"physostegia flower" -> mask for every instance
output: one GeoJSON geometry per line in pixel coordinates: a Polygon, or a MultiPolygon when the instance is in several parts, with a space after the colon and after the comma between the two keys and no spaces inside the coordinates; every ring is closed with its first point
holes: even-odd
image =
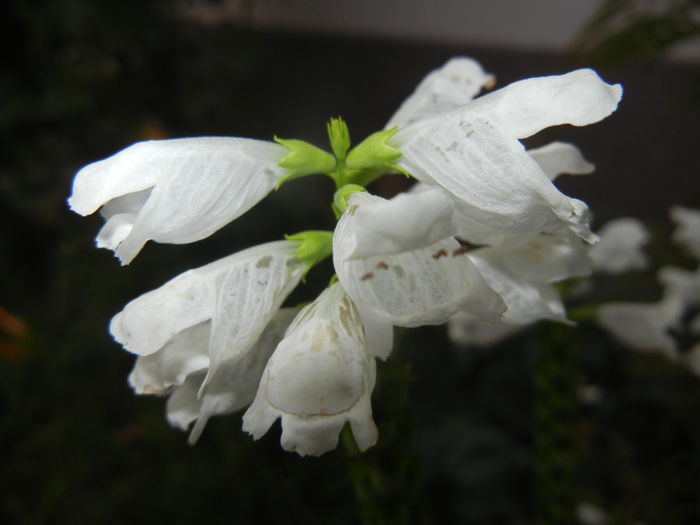
{"type": "Polygon", "coordinates": [[[209,417],[246,408],[243,428],[257,438],[266,433],[276,419],[282,419],[282,447],[315,456],[335,447],[341,427],[349,422],[360,450],[373,445],[378,437],[369,402],[375,381],[375,358],[386,359],[392,350],[393,327],[444,323],[458,312],[491,322],[529,322],[542,318],[565,320],[565,314],[551,283],[585,272],[584,245],[597,239],[589,230],[587,205],[560,193],[551,181],[560,173],[590,173],[593,168],[573,145],[557,142],[528,152],[519,141],[553,125],[589,125],[614,112],[621,95],[620,85],[608,85],[589,69],[558,76],[528,79],[475,99],[480,90],[494,81],[474,60],[458,57],[427,76],[383,129],[351,148],[349,132],[343,120],[333,118],[328,127],[332,154],[300,140],[277,139],[273,142],[219,137],[141,142],[77,172],[69,205],[83,216],[100,210],[106,222],[96,238],[97,246],[111,249],[127,265],[149,240],[180,244],[203,239],[250,209],[271,191],[297,178],[319,173],[332,177],[337,189],[331,206],[338,220],[335,231],[308,231],[248,249],[187,272],[132,301],[112,319],[110,330],[115,339],[138,357],[128,381],[138,393],[168,394],[168,421],[184,429],[194,423],[190,441],[196,440],[209,417]],[[287,296],[314,265],[332,254],[337,280],[300,312],[282,307],[287,296]],[[421,181],[413,190],[388,200],[368,193],[365,187],[378,177],[398,171],[421,181]]]}

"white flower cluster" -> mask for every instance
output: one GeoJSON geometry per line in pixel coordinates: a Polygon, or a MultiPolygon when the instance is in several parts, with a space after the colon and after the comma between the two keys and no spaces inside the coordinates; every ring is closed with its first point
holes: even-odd
{"type": "Polygon", "coordinates": [[[589,229],[587,205],[560,193],[551,182],[560,173],[589,173],[593,168],[571,144],[556,142],[528,152],[519,141],[547,127],[564,124],[589,125],[614,112],[623,92],[619,85],[608,85],[588,68],[557,76],[526,79],[475,99],[482,88],[491,86],[494,79],[470,58],[455,58],[426,77],[384,128],[347,153],[349,136],[336,120],[328,128],[335,157],[301,141],[279,140],[275,143],[237,138],[192,138],[139,143],[77,172],[69,206],[83,216],[100,209],[106,221],[97,238],[97,246],[110,248],[127,265],[148,241],[187,243],[204,238],[247,211],[280,183],[314,173],[332,174],[339,188],[333,207],[339,217],[335,232],[310,232],[254,247],[181,275],[134,300],[112,319],[110,330],[115,339],[139,358],[128,380],[137,393],[168,394],[167,412],[170,422],[186,430],[194,422],[190,439],[195,442],[209,417],[246,408],[242,427],[256,438],[266,433],[276,419],[282,419],[282,447],[302,454],[319,455],[336,447],[341,427],[348,422],[361,451],[375,444],[378,433],[371,414],[370,398],[375,381],[375,358],[386,359],[392,350],[393,328],[444,323],[459,311],[489,322],[527,323],[539,319],[566,320],[564,309],[552,283],[590,271],[585,245],[597,239],[589,229]],[[338,280],[299,313],[281,306],[311,266],[331,253],[338,280]],[[400,170],[420,181],[412,190],[387,201],[361,188],[379,175],[400,170]]]}
{"type": "MultiPolygon", "coordinates": [[[[663,294],[661,300],[655,303],[608,303],[599,308],[598,317],[599,323],[621,342],[634,349],[645,352],[660,352],[672,359],[680,359],[694,371],[700,375],[700,313],[690,320],[687,328],[690,336],[696,340],[689,352],[681,356],[678,350],[689,350],[679,348],[677,340],[672,337],[671,332],[680,329],[684,316],[700,305],[700,267],[693,271],[675,267],[664,267],[659,270],[658,278],[663,288],[663,294]]],[[[671,210],[671,217],[678,224],[672,238],[700,262],[700,211],[674,206],[671,210]]]]}

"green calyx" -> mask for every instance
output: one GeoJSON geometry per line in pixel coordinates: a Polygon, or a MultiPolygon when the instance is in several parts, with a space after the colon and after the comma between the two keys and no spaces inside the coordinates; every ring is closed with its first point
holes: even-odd
{"type": "Polygon", "coordinates": [[[330,173],[336,168],[336,160],[331,154],[309,143],[300,140],[292,139],[282,139],[275,137],[275,141],[291,151],[277,164],[282,168],[289,172],[277,182],[277,189],[283,184],[288,181],[308,175],[321,173],[325,174],[330,173]]]}
{"type": "Polygon", "coordinates": [[[300,242],[296,252],[296,256],[306,267],[302,279],[304,280],[310,269],[325,259],[332,254],[332,248],[333,232],[329,231],[315,230],[306,231],[290,235],[285,235],[285,239],[300,242]]]}
{"type": "Polygon", "coordinates": [[[358,192],[365,191],[367,190],[363,187],[355,184],[346,184],[335,192],[333,202],[331,206],[337,220],[346,211],[348,199],[351,195],[358,192]]]}
{"type": "Polygon", "coordinates": [[[394,126],[394,128],[373,133],[356,146],[347,156],[346,165],[349,170],[358,171],[394,171],[405,172],[396,165],[396,161],[401,157],[402,153],[388,142],[395,134],[399,128],[394,126]]]}
{"type": "Polygon", "coordinates": [[[287,170],[287,174],[280,179],[277,185],[277,189],[287,181],[313,174],[324,174],[333,179],[337,190],[349,184],[365,186],[382,175],[394,172],[400,172],[408,176],[408,174],[396,164],[402,153],[389,142],[399,127],[377,132],[369,136],[350,151],[351,141],[348,127],[341,117],[330,119],[327,125],[328,138],[333,155],[306,142],[292,139],[280,139],[275,136],[275,140],[290,151],[277,165],[287,170]]]}

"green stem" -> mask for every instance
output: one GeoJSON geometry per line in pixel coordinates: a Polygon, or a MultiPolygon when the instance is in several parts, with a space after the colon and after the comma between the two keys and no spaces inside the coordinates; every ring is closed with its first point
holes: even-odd
{"type": "Polygon", "coordinates": [[[536,525],[567,525],[574,523],[575,497],[576,449],[575,444],[577,418],[579,375],[577,356],[578,343],[576,328],[548,323],[542,326],[538,334],[538,344],[534,375],[534,435],[535,453],[534,480],[536,525]]]}

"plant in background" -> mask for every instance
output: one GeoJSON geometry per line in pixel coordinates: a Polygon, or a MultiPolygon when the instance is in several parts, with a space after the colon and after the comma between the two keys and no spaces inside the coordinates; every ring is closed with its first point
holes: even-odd
{"type": "Polygon", "coordinates": [[[273,190],[300,178],[320,173],[333,179],[337,190],[330,206],[339,221],[334,231],[303,231],[279,241],[259,245],[189,271],[132,301],[111,320],[110,334],[129,351],[139,356],[128,380],[137,392],[168,395],[168,420],[183,429],[193,425],[189,439],[196,441],[209,417],[244,409],[243,428],[258,439],[280,417],[283,447],[303,455],[319,455],[336,447],[341,428],[348,422],[360,451],[372,446],[378,439],[369,401],[375,381],[375,358],[387,359],[393,347],[393,328],[441,324],[460,312],[488,322],[530,323],[542,318],[567,322],[563,303],[552,283],[591,271],[586,248],[598,238],[590,230],[587,204],[561,194],[551,182],[560,173],[588,173],[593,169],[572,144],[558,143],[527,151],[519,141],[553,125],[592,125],[615,111],[622,94],[621,86],[605,84],[592,70],[584,69],[558,76],[527,79],[474,99],[477,93],[494,81],[475,61],[457,57],[425,78],[384,128],[352,147],[348,128],[339,117],[328,124],[330,152],[296,139],[257,140],[215,137],[141,142],[77,172],[69,205],[82,216],[100,210],[106,221],[96,238],[97,246],[111,249],[127,265],[149,240],[180,244],[203,239],[247,211],[273,190]],[[327,290],[298,312],[283,307],[285,299],[315,265],[332,255],[335,274],[327,290]],[[409,191],[388,200],[371,194],[366,187],[379,177],[399,172],[420,181],[409,191]]]}

